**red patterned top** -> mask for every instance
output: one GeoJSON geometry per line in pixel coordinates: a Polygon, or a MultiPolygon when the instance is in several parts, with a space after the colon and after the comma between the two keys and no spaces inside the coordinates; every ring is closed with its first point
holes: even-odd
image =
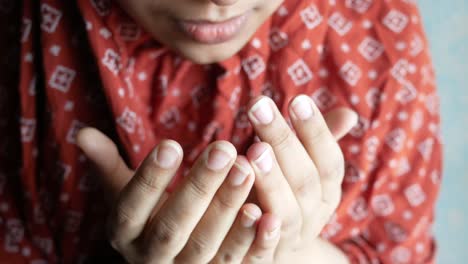
{"type": "Polygon", "coordinates": [[[300,92],[310,95],[323,112],[342,106],[350,107],[360,115],[359,124],[340,143],[346,159],[346,174],[343,185],[343,198],[335,216],[321,234],[344,250],[353,263],[433,263],[435,246],[430,229],[441,176],[441,146],[439,128],[439,105],[434,83],[434,75],[420,17],[413,0],[287,0],[261,27],[246,46],[233,57],[217,64],[202,66],[183,59],[157,43],[109,0],[60,1],[56,0],[0,1],[1,36],[0,45],[0,219],[0,263],[72,263],[115,254],[105,242],[103,223],[106,209],[96,181],[97,176],[75,144],[75,134],[84,125],[97,127],[118,142],[129,165],[134,168],[162,138],[171,138],[180,142],[186,155],[179,176],[188,168],[200,152],[212,141],[222,139],[231,141],[242,154],[255,137],[246,116],[246,105],[253,97],[264,94],[273,98],[287,118],[287,102],[300,92]]]}

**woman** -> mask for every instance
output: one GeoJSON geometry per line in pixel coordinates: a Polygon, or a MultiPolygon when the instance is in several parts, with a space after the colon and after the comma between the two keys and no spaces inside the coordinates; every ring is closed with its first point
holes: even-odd
{"type": "Polygon", "coordinates": [[[134,263],[203,263],[210,262],[283,263],[288,260],[297,263],[433,263],[435,244],[430,231],[434,206],[440,183],[441,163],[438,104],[427,46],[417,9],[412,1],[347,0],[343,1],[299,0],[273,1],[218,0],[132,1],[79,0],[72,3],[43,1],[4,1],[1,7],[3,23],[1,96],[0,181],[2,244],[0,260],[10,263],[55,263],[94,262],[115,257],[134,263]]]}

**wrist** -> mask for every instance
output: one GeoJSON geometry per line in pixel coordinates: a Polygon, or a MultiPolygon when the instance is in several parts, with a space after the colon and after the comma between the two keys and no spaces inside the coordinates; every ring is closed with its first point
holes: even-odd
{"type": "Polygon", "coordinates": [[[345,254],[338,248],[334,245],[328,241],[321,238],[317,238],[309,242],[304,246],[300,249],[296,251],[291,251],[278,257],[277,261],[275,261],[276,264],[295,263],[302,264],[300,263],[335,264],[349,264],[349,261],[345,254]]]}

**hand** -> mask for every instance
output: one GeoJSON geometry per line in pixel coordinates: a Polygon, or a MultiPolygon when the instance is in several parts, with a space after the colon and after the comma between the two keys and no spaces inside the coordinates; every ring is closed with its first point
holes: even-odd
{"type": "MultiPolygon", "coordinates": [[[[267,97],[261,97],[253,101],[249,113],[249,117],[257,134],[262,142],[253,144],[247,152],[247,156],[256,174],[255,188],[258,201],[263,211],[278,217],[282,224],[281,239],[276,250],[275,259],[262,261],[271,263],[280,259],[291,260],[291,256],[298,252],[314,251],[310,247],[330,218],[339,204],[341,196],[341,184],[344,174],[344,157],[336,140],[346,134],[357,123],[357,115],[350,110],[341,108],[329,114],[325,120],[309,96],[297,96],[289,106],[291,120],[297,136],[291,130],[272,100],[267,97]]],[[[254,254],[249,253],[247,259],[251,262],[259,261],[254,254]]]]}
{"type": "Polygon", "coordinates": [[[254,179],[253,171],[246,158],[242,156],[236,157],[236,150],[229,142],[221,141],[210,144],[191,169],[180,185],[170,194],[164,192],[182,161],[182,149],[175,141],[163,140],[147,157],[135,172],[129,169],[119,155],[116,146],[111,140],[95,129],[85,128],[79,132],[77,139],[78,144],[84,152],[96,165],[102,175],[102,179],[113,208],[108,220],[109,238],[112,245],[129,263],[206,263],[210,261],[217,263],[227,262],[240,263],[252,244],[257,245],[261,254],[272,254],[279,239],[264,239],[272,228],[279,227],[280,223],[268,214],[263,215],[259,207],[253,204],[243,205],[253,185],[254,179]],[[259,238],[254,241],[257,232],[259,238]]]}

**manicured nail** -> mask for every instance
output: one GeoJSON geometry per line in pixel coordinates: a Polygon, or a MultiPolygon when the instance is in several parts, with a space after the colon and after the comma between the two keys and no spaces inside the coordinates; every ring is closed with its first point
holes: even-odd
{"type": "Polygon", "coordinates": [[[293,111],[296,117],[303,121],[308,119],[312,117],[314,113],[310,100],[306,95],[300,95],[293,100],[292,107],[293,111]]]}
{"type": "Polygon", "coordinates": [[[234,186],[238,186],[242,184],[245,180],[249,174],[249,170],[236,162],[230,172],[228,176],[228,179],[231,185],[234,186]]]}
{"type": "Polygon", "coordinates": [[[267,173],[271,171],[273,166],[273,160],[271,154],[270,149],[267,148],[254,162],[255,165],[259,168],[262,173],[267,173]]]}
{"type": "Polygon", "coordinates": [[[257,212],[256,210],[250,210],[244,209],[241,218],[241,223],[243,227],[248,228],[252,227],[254,225],[261,215],[261,212],[257,212]]]}
{"type": "Polygon", "coordinates": [[[217,147],[212,148],[209,153],[206,162],[207,167],[212,170],[217,171],[221,170],[226,167],[233,158],[229,153],[227,150],[221,149],[223,148],[219,146],[215,146],[217,147]]]}
{"type": "Polygon", "coordinates": [[[164,143],[159,145],[157,148],[156,154],[155,161],[161,168],[167,169],[171,168],[175,166],[178,159],[181,156],[180,149],[178,146],[171,142],[166,142],[164,143]]]}
{"type": "Polygon", "coordinates": [[[265,241],[266,240],[270,240],[274,239],[279,236],[280,232],[280,226],[276,226],[278,227],[275,227],[271,230],[266,232],[264,236],[265,241]]]}
{"type": "Polygon", "coordinates": [[[270,103],[267,98],[263,98],[258,101],[258,102],[254,104],[249,112],[249,115],[251,119],[255,122],[263,125],[267,125],[271,123],[273,120],[273,110],[270,103]]]}

